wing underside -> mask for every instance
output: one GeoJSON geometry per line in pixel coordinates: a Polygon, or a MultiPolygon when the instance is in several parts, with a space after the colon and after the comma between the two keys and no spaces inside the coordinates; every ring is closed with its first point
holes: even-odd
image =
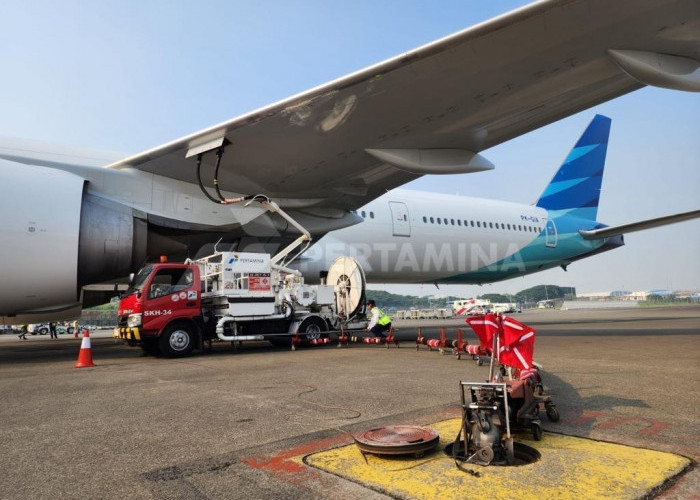
{"type": "MultiPolygon", "coordinates": [[[[400,162],[392,162],[384,152],[410,151],[401,157],[471,158],[479,152],[544,125],[641,87],[642,83],[623,70],[610,54],[609,50],[634,50],[699,59],[700,4],[693,0],[556,0],[537,2],[285,100],[110,165],[117,169],[130,167],[189,182],[196,182],[196,148],[206,151],[208,143],[226,142],[217,182],[222,190],[243,194],[263,193],[278,200],[309,200],[314,206],[355,209],[388,190],[432,171],[473,171],[470,161],[445,166],[432,161],[411,170],[400,162]]],[[[216,158],[213,150],[202,154],[202,178],[210,187],[216,158]]]]}

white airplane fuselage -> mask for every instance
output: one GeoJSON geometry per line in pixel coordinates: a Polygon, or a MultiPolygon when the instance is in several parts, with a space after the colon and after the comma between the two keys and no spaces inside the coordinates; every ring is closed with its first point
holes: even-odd
{"type": "Polygon", "coordinates": [[[595,221],[565,217],[551,218],[547,210],[535,206],[493,200],[396,189],[356,211],[364,220],[360,224],[328,233],[305,254],[299,267],[308,279],[313,279],[338,256],[349,254],[357,258],[365,271],[368,281],[378,283],[483,283],[497,281],[566,264],[583,254],[593,251],[603,245],[603,240],[591,242],[583,240],[578,233],[578,229],[590,229],[596,225],[595,221]]]}

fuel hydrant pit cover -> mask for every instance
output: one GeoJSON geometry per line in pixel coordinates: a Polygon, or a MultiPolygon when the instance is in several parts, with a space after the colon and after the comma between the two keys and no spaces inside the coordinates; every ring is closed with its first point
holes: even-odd
{"type": "Polygon", "coordinates": [[[435,448],[439,442],[439,434],[432,429],[416,426],[402,425],[404,426],[389,426],[371,429],[354,436],[355,442],[361,451],[380,455],[385,454],[391,455],[414,454],[422,453],[435,448]]]}

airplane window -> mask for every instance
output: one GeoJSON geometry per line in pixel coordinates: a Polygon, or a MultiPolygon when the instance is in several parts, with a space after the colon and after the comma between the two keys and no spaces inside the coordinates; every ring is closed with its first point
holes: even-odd
{"type": "Polygon", "coordinates": [[[423,216],[423,222],[426,223],[427,223],[427,219],[426,216],[423,216]]]}
{"type": "Polygon", "coordinates": [[[493,228],[493,223],[489,223],[489,228],[493,228]]]}
{"type": "Polygon", "coordinates": [[[510,230],[511,229],[511,225],[509,224],[507,224],[507,229],[510,230]]]}
{"type": "Polygon", "coordinates": [[[407,216],[405,213],[403,216],[403,220],[406,221],[407,221],[407,216]]]}
{"type": "Polygon", "coordinates": [[[462,225],[462,221],[458,219],[457,221],[457,225],[460,226],[462,225]]]}
{"type": "Polygon", "coordinates": [[[438,217],[437,219],[437,223],[440,224],[441,224],[441,218],[438,217]]]}
{"type": "Polygon", "coordinates": [[[467,227],[468,225],[468,221],[466,220],[464,220],[464,226],[467,227]]]}
{"type": "Polygon", "coordinates": [[[500,228],[499,223],[495,223],[495,228],[498,229],[500,228]]]}
{"type": "Polygon", "coordinates": [[[481,224],[478,220],[477,223],[477,227],[481,227],[481,224]]]}
{"type": "Polygon", "coordinates": [[[369,214],[371,219],[372,218],[373,220],[374,216],[374,212],[370,211],[369,214]]]}
{"type": "Polygon", "coordinates": [[[471,221],[470,222],[471,227],[475,227],[473,226],[475,225],[473,220],[471,221]]]}
{"type": "Polygon", "coordinates": [[[451,225],[455,225],[455,223],[454,219],[450,219],[451,225]]]}
{"type": "Polygon", "coordinates": [[[430,223],[434,223],[434,218],[432,217],[430,217],[430,223]]]}
{"type": "Polygon", "coordinates": [[[518,230],[522,231],[522,226],[520,225],[518,225],[518,230]]]}
{"type": "Polygon", "coordinates": [[[366,217],[366,213],[367,212],[363,211],[362,210],[361,215],[364,219],[366,217]]]}

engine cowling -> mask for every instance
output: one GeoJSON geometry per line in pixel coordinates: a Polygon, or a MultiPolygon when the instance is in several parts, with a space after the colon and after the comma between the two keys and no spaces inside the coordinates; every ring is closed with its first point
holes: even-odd
{"type": "Polygon", "coordinates": [[[8,322],[16,315],[45,311],[74,310],[80,298],[81,285],[127,276],[136,263],[142,261],[146,250],[146,222],[133,217],[131,208],[87,193],[85,178],[65,171],[0,160],[0,235],[0,273],[3,285],[0,289],[0,316],[9,316],[8,322]]]}

